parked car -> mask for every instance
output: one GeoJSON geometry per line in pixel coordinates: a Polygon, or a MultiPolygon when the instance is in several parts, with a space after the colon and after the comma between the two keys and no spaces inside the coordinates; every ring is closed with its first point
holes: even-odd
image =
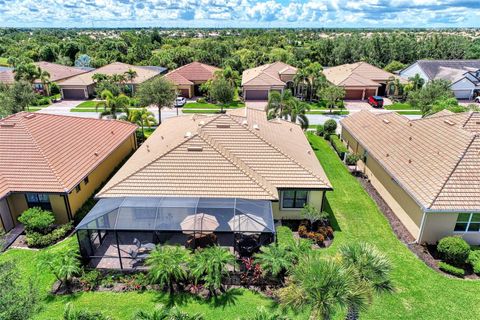
{"type": "Polygon", "coordinates": [[[479,103],[480,103],[480,96],[477,96],[474,100],[474,102],[479,103]]]}
{"type": "Polygon", "coordinates": [[[372,107],[377,108],[382,108],[384,104],[384,99],[382,97],[378,96],[371,96],[368,98],[368,102],[372,107]]]}
{"type": "Polygon", "coordinates": [[[175,101],[175,106],[176,108],[180,108],[184,106],[186,103],[187,102],[185,97],[177,97],[175,101]]]}

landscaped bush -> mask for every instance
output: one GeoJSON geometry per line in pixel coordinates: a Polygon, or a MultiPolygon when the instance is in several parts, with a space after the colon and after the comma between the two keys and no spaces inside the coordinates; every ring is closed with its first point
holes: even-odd
{"type": "Polygon", "coordinates": [[[48,232],[54,224],[55,220],[54,216],[52,212],[43,210],[37,207],[33,207],[35,208],[30,208],[23,212],[21,216],[17,219],[25,226],[27,233],[35,232],[44,234],[48,232]]]}
{"type": "Polygon", "coordinates": [[[439,265],[440,270],[458,277],[464,277],[465,273],[465,272],[463,269],[459,268],[456,267],[444,262],[440,262],[439,265]]]}
{"type": "Polygon", "coordinates": [[[455,266],[463,266],[468,258],[470,251],[470,247],[466,241],[459,237],[445,237],[439,241],[437,246],[437,250],[441,258],[446,262],[455,266]]]}
{"type": "Polygon", "coordinates": [[[316,135],[319,136],[323,136],[324,134],[324,126],[320,124],[316,126],[316,135]]]}
{"type": "Polygon", "coordinates": [[[201,97],[202,98],[199,98],[195,101],[198,103],[207,103],[206,99],[201,97]]]}
{"type": "Polygon", "coordinates": [[[360,156],[356,154],[352,153],[348,153],[345,159],[345,163],[349,166],[351,166],[356,165],[359,160],[360,160],[360,156]]]}
{"type": "Polygon", "coordinates": [[[73,228],[72,221],[68,223],[63,225],[59,227],[48,233],[44,234],[37,232],[27,232],[26,236],[26,240],[29,247],[37,247],[35,248],[45,247],[51,245],[55,243],[59,240],[65,237],[69,231],[73,228]]]}
{"type": "Polygon", "coordinates": [[[469,255],[467,261],[472,266],[474,273],[480,275],[480,250],[472,250],[469,255]]]}
{"type": "Polygon", "coordinates": [[[324,131],[326,136],[331,135],[329,134],[334,134],[337,128],[337,124],[335,120],[331,119],[325,121],[324,126],[324,131]]]}
{"type": "Polygon", "coordinates": [[[347,147],[344,144],[338,136],[333,134],[329,137],[331,144],[341,159],[343,159],[345,155],[348,151],[347,147]]]}
{"type": "Polygon", "coordinates": [[[110,320],[110,318],[104,315],[100,312],[92,312],[82,309],[78,310],[74,309],[70,302],[68,303],[65,308],[63,316],[63,320],[110,320]]]}
{"type": "Polygon", "coordinates": [[[33,106],[43,106],[48,105],[52,103],[49,97],[39,97],[30,104],[33,106]]]}

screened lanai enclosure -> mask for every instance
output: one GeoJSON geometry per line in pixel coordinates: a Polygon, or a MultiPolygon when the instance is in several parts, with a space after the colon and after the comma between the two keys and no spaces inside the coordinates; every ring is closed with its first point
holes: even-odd
{"type": "Polygon", "coordinates": [[[76,227],[81,255],[85,263],[93,267],[105,269],[146,269],[145,261],[156,245],[181,245],[192,250],[215,245],[225,247],[239,258],[252,256],[263,245],[267,245],[275,240],[275,229],[270,201],[233,198],[155,197],[122,197],[101,199],[76,227]]]}

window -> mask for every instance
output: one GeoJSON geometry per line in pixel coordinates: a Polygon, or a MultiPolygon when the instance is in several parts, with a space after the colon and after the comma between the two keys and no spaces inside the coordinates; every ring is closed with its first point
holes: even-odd
{"type": "Polygon", "coordinates": [[[81,187],[79,183],[76,187],[76,189],[75,189],[77,193],[81,191],[81,187]]]}
{"type": "Polygon", "coordinates": [[[48,194],[34,193],[27,193],[26,196],[27,204],[29,208],[35,207],[39,207],[43,209],[44,210],[50,210],[52,209],[49,198],[48,194]]]}
{"type": "Polygon", "coordinates": [[[89,182],[89,178],[87,177],[89,176],[85,177],[84,182],[84,183],[86,186],[89,182]]]}
{"type": "Polygon", "coordinates": [[[304,206],[308,201],[308,191],[302,190],[289,190],[287,191],[283,191],[282,194],[282,208],[293,209],[300,209],[304,207],[304,206]]]}
{"type": "Polygon", "coordinates": [[[457,232],[480,232],[480,214],[478,213],[460,213],[458,216],[454,231],[457,232]]]}

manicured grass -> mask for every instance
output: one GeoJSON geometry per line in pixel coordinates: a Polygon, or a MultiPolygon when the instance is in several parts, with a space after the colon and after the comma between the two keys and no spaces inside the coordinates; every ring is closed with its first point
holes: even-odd
{"type": "Polygon", "coordinates": [[[395,103],[391,105],[384,106],[384,109],[389,110],[418,110],[408,103],[395,103]]]}
{"type": "Polygon", "coordinates": [[[95,109],[95,106],[98,101],[88,100],[86,101],[85,101],[76,106],[75,108],[91,108],[95,109]]]}
{"type": "Polygon", "coordinates": [[[333,109],[330,113],[330,109],[325,109],[323,110],[313,110],[305,113],[308,114],[322,114],[329,115],[327,114],[336,115],[348,115],[350,111],[346,110],[333,109]]]}
{"type": "MultiPolygon", "coordinates": [[[[214,109],[219,110],[221,109],[219,105],[210,103],[206,103],[192,102],[193,103],[188,103],[184,105],[183,109],[214,109]]],[[[228,109],[241,108],[245,106],[243,102],[237,101],[235,101],[230,104],[224,106],[224,109],[228,109]]]]}
{"type": "Polygon", "coordinates": [[[103,109],[99,108],[97,111],[95,108],[74,108],[70,109],[70,112],[99,112],[103,109]]]}
{"type": "Polygon", "coordinates": [[[8,62],[8,58],[0,57],[0,66],[3,66],[7,67],[9,66],[8,62]]]}
{"type": "Polygon", "coordinates": [[[396,112],[402,115],[422,115],[422,112],[420,111],[415,110],[412,110],[408,111],[398,111],[396,112]]]}
{"type": "Polygon", "coordinates": [[[397,291],[391,295],[385,295],[375,298],[373,305],[366,313],[361,315],[362,319],[478,319],[478,314],[471,310],[477,310],[480,303],[480,281],[472,281],[449,278],[429,268],[395,237],[386,219],[372,200],[357,181],[348,171],[325,140],[312,134],[307,134],[309,139],[333,186],[334,192],[327,192],[328,208],[335,216],[334,225],[338,224],[333,245],[324,251],[329,254],[334,254],[341,244],[366,241],[375,245],[390,258],[394,267],[392,275],[397,291]]]}
{"type": "Polygon", "coordinates": [[[197,113],[198,114],[212,114],[219,113],[220,111],[220,109],[184,109],[183,108],[182,113],[187,114],[197,113]]]}

